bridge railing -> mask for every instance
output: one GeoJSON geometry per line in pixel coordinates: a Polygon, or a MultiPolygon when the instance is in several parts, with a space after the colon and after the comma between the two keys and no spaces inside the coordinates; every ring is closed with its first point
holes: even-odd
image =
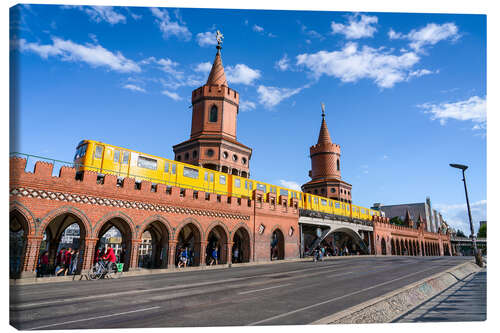
{"type": "MultiPolygon", "coordinates": [[[[472,239],[468,237],[463,237],[455,236],[451,235],[450,238],[451,241],[462,242],[472,242],[472,239]]],[[[487,238],[476,238],[476,242],[487,242],[487,238]]]]}
{"type": "Polygon", "coordinates": [[[299,216],[302,216],[314,218],[318,218],[334,220],[339,221],[343,221],[373,227],[373,225],[372,221],[364,220],[353,218],[346,216],[327,213],[315,211],[304,209],[299,209],[299,216]]]}

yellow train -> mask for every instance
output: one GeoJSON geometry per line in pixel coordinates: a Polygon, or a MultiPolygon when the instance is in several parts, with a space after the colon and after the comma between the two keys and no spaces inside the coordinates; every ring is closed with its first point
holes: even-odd
{"type": "Polygon", "coordinates": [[[298,199],[300,208],[365,220],[371,220],[373,215],[381,216],[378,211],[312,194],[305,193],[280,186],[254,180],[212,170],[136,151],[91,140],[83,140],[78,144],[74,160],[78,172],[89,170],[104,174],[113,174],[123,178],[127,177],[174,186],[236,197],[251,197],[254,189],[262,190],[267,196],[271,193],[275,193],[277,197],[281,195],[298,199]]]}

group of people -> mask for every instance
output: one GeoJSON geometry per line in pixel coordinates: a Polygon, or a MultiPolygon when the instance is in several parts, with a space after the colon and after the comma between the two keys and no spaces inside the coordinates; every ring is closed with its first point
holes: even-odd
{"type": "Polygon", "coordinates": [[[73,249],[70,247],[67,248],[63,247],[58,251],[55,262],[55,269],[52,265],[53,271],[49,264],[49,260],[48,251],[43,251],[39,258],[37,273],[37,276],[41,277],[51,275],[61,276],[68,275],[72,275],[76,273],[78,265],[79,257],[79,249],[73,249]]]}
{"type": "Polygon", "coordinates": [[[344,247],[328,246],[327,244],[326,246],[320,245],[321,246],[317,246],[313,251],[313,254],[314,260],[321,260],[326,256],[347,256],[357,254],[359,255],[359,251],[355,252],[354,251],[350,251],[346,244],[344,247]]]}

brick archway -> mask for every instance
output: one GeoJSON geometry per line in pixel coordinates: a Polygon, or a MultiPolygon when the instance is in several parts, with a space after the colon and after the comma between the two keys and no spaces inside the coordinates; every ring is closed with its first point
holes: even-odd
{"type": "Polygon", "coordinates": [[[191,218],[186,218],[183,222],[176,230],[175,239],[177,243],[174,260],[176,260],[175,264],[178,264],[179,257],[178,255],[185,246],[188,250],[188,265],[194,266],[198,266],[204,263],[204,255],[205,247],[204,234],[200,224],[196,220],[191,218]]]}
{"type": "Polygon", "coordinates": [[[12,201],[14,202],[11,202],[9,208],[9,212],[11,213],[15,211],[16,212],[22,216],[26,222],[26,235],[32,235],[36,234],[36,230],[37,228],[36,224],[36,220],[32,212],[26,207],[22,204],[16,201],[12,201]]]}
{"type": "Polygon", "coordinates": [[[218,254],[218,264],[226,264],[228,261],[228,244],[230,239],[229,232],[224,224],[218,221],[217,221],[210,224],[207,229],[206,234],[206,259],[208,265],[212,260],[212,253],[215,248],[217,248],[218,254]]]}
{"type": "Polygon", "coordinates": [[[95,246],[94,253],[100,248],[102,249],[105,241],[102,237],[111,229],[114,227],[119,231],[121,238],[121,244],[114,243],[110,244],[117,249],[116,254],[118,263],[123,263],[123,270],[128,271],[130,267],[135,267],[135,262],[134,258],[136,249],[133,245],[133,241],[137,233],[131,219],[127,215],[120,212],[112,212],[114,213],[107,214],[101,218],[94,228],[94,234],[97,241],[95,246]]]}
{"type": "Polygon", "coordinates": [[[284,235],[280,228],[276,224],[271,231],[270,248],[270,255],[271,261],[274,260],[283,260],[285,257],[285,242],[284,235]]]}
{"type": "Polygon", "coordinates": [[[235,249],[238,249],[238,259],[233,257],[232,261],[235,263],[243,262],[250,262],[252,255],[252,239],[251,234],[246,224],[239,224],[233,229],[232,234],[233,238],[232,240],[233,244],[232,253],[234,254],[235,249]]]}
{"type": "Polygon", "coordinates": [[[10,209],[9,220],[9,274],[10,278],[19,278],[26,265],[26,256],[28,245],[28,236],[30,233],[30,224],[24,213],[16,208],[10,209]]]}
{"type": "Polygon", "coordinates": [[[170,241],[172,234],[172,229],[166,218],[159,215],[154,215],[147,218],[140,224],[140,228],[138,231],[138,238],[141,242],[139,244],[137,259],[137,266],[145,268],[168,268],[170,241]],[[151,239],[145,239],[145,233],[150,235],[151,239]]]}

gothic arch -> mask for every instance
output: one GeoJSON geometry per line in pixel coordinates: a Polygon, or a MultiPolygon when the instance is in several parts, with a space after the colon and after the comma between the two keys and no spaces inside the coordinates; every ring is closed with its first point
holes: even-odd
{"type": "Polygon", "coordinates": [[[27,222],[26,225],[27,232],[26,235],[30,235],[36,233],[36,227],[35,218],[31,211],[26,207],[20,203],[16,201],[15,201],[11,203],[10,202],[9,213],[11,214],[15,212],[19,213],[25,220],[27,222]]]}
{"type": "Polygon", "coordinates": [[[160,215],[156,214],[146,218],[141,223],[137,225],[139,228],[137,231],[137,235],[139,239],[142,237],[143,232],[147,229],[150,224],[156,221],[158,221],[163,224],[166,228],[168,232],[169,238],[172,239],[173,230],[171,226],[166,218],[160,215]]]}
{"type": "MultiPolygon", "coordinates": [[[[211,230],[217,226],[221,226],[224,231],[227,239],[229,242],[232,234],[228,229],[225,224],[220,221],[217,220],[217,221],[212,222],[206,229],[204,234],[207,238],[211,230]]],[[[208,239],[204,238],[205,241],[208,241],[206,240],[208,239]]]]}
{"type": "Polygon", "coordinates": [[[189,224],[193,224],[197,228],[199,233],[200,233],[200,239],[203,240],[205,239],[205,233],[200,223],[196,220],[193,218],[189,217],[185,219],[184,219],[178,226],[174,228],[174,233],[173,238],[174,240],[178,239],[179,234],[182,229],[189,224]]]}
{"type": "Polygon", "coordinates": [[[243,227],[248,233],[251,242],[253,241],[252,234],[246,223],[242,222],[241,222],[235,226],[232,230],[230,234],[233,238],[237,230],[243,227]]]}
{"type": "Polygon", "coordinates": [[[65,214],[70,214],[74,216],[81,221],[82,225],[84,228],[85,234],[88,237],[92,235],[92,226],[90,220],[85,213],[78,209],[72,206],[63,206],[49,212],[42,218],[39,226],[37,230],[37,235],[43,237],[43,234],[49,223],[59,216],[65,214]]]}
{"type": "Polygon", "coordinates": [[[100,230],[105,223],[115,218],[117,218],[125,221],[128,225],[130,229],[132,236],[136,236],[132,238],[137,238],[137,230],[135,224],[134,224],[132,219],[126,214],[120,211],[115,211],[108,213],[101,217],[95,225],[92,227],[93,237],[98,238],[100,230]]]}

